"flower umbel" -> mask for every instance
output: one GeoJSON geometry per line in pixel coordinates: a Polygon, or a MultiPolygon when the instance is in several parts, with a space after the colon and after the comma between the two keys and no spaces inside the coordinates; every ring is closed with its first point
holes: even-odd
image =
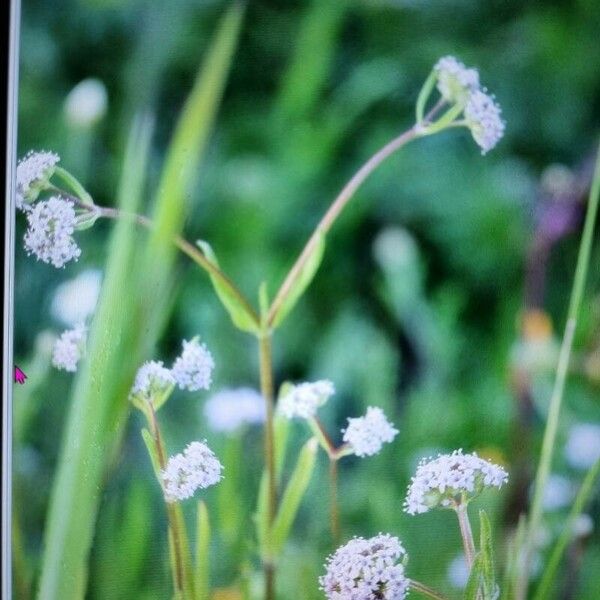
{"type": "Polygon", "coordinates": [[[281,399],[279,403],[279,411],[286,417],[290,419],[295,417],[307,419],[313,417],[316,413],[318,408],[325,404],[330,397],[336,392],[333,383],[328,380],[320,380],[315,382],[307,382],[296,385],[292,385],[287,393],[281,399]]]}
{"type": "Polygon", "coordinates": [[[206,403],[204,407],[204,414],[212,430],[223,432],[233,432],[245,425],[259,424],[264,422],[266,414],[264,397],[255,390],[250,388],[240,388],[236,389],[225,389],[212,396],[206,403]]]}
{"type": "Polygon", "coordinates": [[[495,101],[493,97],[481,90],[472,91],[464,110],[464,114],[466,123],[475,141],[482,148],[482,154],[486,153],[493,148],[503,136],[505,128],[505,124],[501,117],[501,110],[499,106],[495,101]]]}
{"type": "Polygon", "coordinates": [[[61,268],[68,262],[79,258],[81,251],[72,236],[76,225],[76,215],[72,202],[59,197],[52,197],[47,200],[40,201],[28,211],[27,216],[29,226],[24,237],[25,250],[29,255],[33,254],[40,260],[57,268],[61,268]]]}
{"type": "Polygon", "coordinates": [[[401,600],[406,597],[409,587],[409,580],[405,575],[403,561],[408,556],[398,538],[385,534],[380,534],[369,539],[357,537],[338,549],[326,561],[326,574],[319,578],[320,586],[328,600],[401,600]]]}
{"type": "Polygon", "coordinates": [[[221,473],[223,468],[219,460],[206,444],[206,440],[202,442],[196,441],[189,444],[184,451],[171,457],[161,474],[163,483],[165,498],[167,502],[175,502],[192,497],[196,490],[206,488],[219,482],[222,477],[221,473]]]}
{"type": "Polygon", "coordinates": [[[186,389],[190,391],[196,391],[201,389],[208,390],[212,382],[212,372],[215,365],[212,355],[205,345],[198,342],[196,338],[189,341],[183,341],[183,349],[182,353],[176,360],[173,366],[172,371],[173,375],[178,386],[182,389],[186,389]]]}
{"type": "Polygon", "coordinates": [[[434,68],[437,75],[437,88],[443,98],[449,103],[466,102],[471,92],[479,88],[479,75],[476,69],[467,67],[453,56],[445,56],[438,61],[434,68]]]}
{"type": "Polygon", "coordinates": [[[78,363],[85,353],[85,347],[87,332],[86,328],[82,325],[78,325],[73,329],[63,332],[58,340],[54,344],[52,355],[52,363],[56,368],[70,372],[76,372],[78,363]]]}
{"type": "Polygon", "coordinates": [[[47,184],[54,171],[56,165],[60,159],[57,154],[50,152],[43,151],[39,152],[31,151],[20,160],[17,166],[16,181],[16,208],[26,211],[30,209],[29,203],[34,202],[47,184]]]}
{"type": "Polygon", "coordinates": [[[165,368],[162,361],[146,361],[139,369],[136,375],[134,383],[130,393],[131,400],[139,400],[152,403],[154,408],[158,408],[172,389],[175,384],[175,380],[172,373],[169,369],[165,368]]]}
{"type": "Polygon", "coordinates": [[[412,515],[426,512],[435,507],[453,508],[479,495],[484,488],[491,487],[500,488],[508,479],[508,474],[503,468],[479,457],[474,453],[464,455],[460,449],[449,454],[439,455],[434,459],[423,459],[419,465],[416,474],[411,481],[404,504],[404,511],[412,515]]]}
{"type": "Polygon", "coordinates": [[[366,415],[362,417],[348,419],[348,426],[344,431],[343,441],[349,444],[355,454],[360,457],[369,456],[376,454],[380,451],[384,443],[388,443],[392,441],[399,432],[394,427],[387,419],[382,409],[378,407],[368,407],[366,415]]]}

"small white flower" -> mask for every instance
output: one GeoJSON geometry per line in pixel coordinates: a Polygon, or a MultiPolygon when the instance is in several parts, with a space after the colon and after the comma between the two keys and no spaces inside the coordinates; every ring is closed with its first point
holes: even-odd
{"type": "Polygon", "coordinates": [[[29,202],[33,202],[37,197],[42,188],[46,185],[60,159],[56,153],[42,151],[38,152],[30,151],[27,155],[20,160],[17,166],[16,179],[16,207],[21,210],[30,210],[29,202]]]}
{"type": "Polygon", "coordinates": [[[52,363],[56,368],[70,372],[76,372],[79,360],[84,356],[87,333],[86,328],[80,324],[73,329],[63,332],[58,340],[55,342],[52,355],[52,363]]]}
{"type": "Polygon", "coordinates": [[[481,147],[483,155],[493,148],[494,148],[504,134],[505,124],[501,117],[501,110],[499,106],[491,96],[481,90],[475,90],[470,95],[464,110],[464,114],[466,122],[476,143],[481,147]]]}
{"type": "Polygon", "coordinates": [[[583,513],[579,515],[575,520],[572,527],[573,535],[580,538],[590,536],[594,529],[594,523],[592,517],[588,514],[583,513]]]}
{"type": "Polygon", "coordinates": [[[208,399],[204,406],[204,414],[211,429],[215,431],[226,432],[232,432],[247,424],[259,424],[265,421],[266,411],[264,397],[252,388],[239,388],[222,390],[208,399]]]}
{"type": "Polygon", "coordinates": [[[398,432],[394,427],[387,419],[382,409],[377,407],[368,407],[366,415],[362,417],[348,419],[348,426],[344,431],[343,441],[350,445],[355,454],[360,457],[375,455],[380,451],[384,443],[392,442],[398,432]]]}
{"type": "Polygon", "coordinates": [[[351,540],[327,558],[326,573],[319,578],[320,587],[328,600],[403,600],[407,595],[410,583],[405,574],[403,562],[407,555],[401,543],[397,538],[387,534],[380,534],[369,539],[358,537],[351,540]]]}
{"type": "Polygon", "coordinates": [[[38,202],[27,214],[29,227],[24,236],[25,249],[28,255],[34,254],[40,260],[57,268],[61,268],[68,262],[79,258],[81,251],[72,237],[76,223],[75,211],[72,203],[59,197],[52,197],[47,200],[38,202]]]}
{"type": "Polygon", "coordinates": [[[572,467],[583,470],[589,470],[600,457],[600,425],[593,423],[578,423],[570,428],[568,439],[564,450],[566,459],[572,467]]]}
{"type": "Polygon", "coordinates": [[[147,401],[153,401],[160,400],[168,392],[171,387],[175,385],[175,380],[173,374],[169,369],[165,368],[162,361],[146,361],[138,370],[130,393],[130,397],[139,397],[147,401]]]}
{"type": "Polygon", "coordinates": [[[508,473],[501,467],[478,457],[476,453],[465,454],[459,449],[450,454],[439,455],[434,459],[423,459],[420,463],[408,489],[404,507],[405,512],[412,515],[425,512],[436,507],[452,508],[461,502],[464,497],[467,501],[477,496],[485,487],[493,487],[500,488],[508,479],[508,473]]]}
{"type": "Polygon", "coordinates": [[[222,477],[221,473],[223,468],[219,460],[206,444],[206,440],[202,442],[195,441],[189,444],[182,453],[170,457],[162,475],[165,498],[168,502],[175,502],[192,497],[196,490],[206,488],[219,482],[222,477]]]}
{"type": "Polygon", "coordinates": [[[463,554],[459,554],[449,563],[447,571],[447,577],[451,586],[457,589],[464,589],[468,581],[470,573],[470,569],[463,554]]]}
{"type": "Polygon", "coordinates": [[[477,70],[473,68],[468,68],[461,62],[452,56],[447,56],[440,59],[437,63],[434,68],[437,74],[437,87],[442,97],[448,102],[453,103],[466,101],[472,91],[479,89],[479,75],[477,70]]]}
{"type": "Polygon", "coordinates": [[[288,392],[280,399],[278,408],[281,414],[290,419],[296,417],[307,419],[313,417],[316,413],[318,408],[325,404],[330,397],[336,392],[333,383],[328,380],[320,380],[315,382],[307,382],[291,386],[288,392]]]}
{"type": "Polygon", "coordinates": [[[87,269],[72,279],[60,284],[55,291],[50,309],[53,316],[64,323],[71,326],[84,321],[94,312],[100,292],[102,275],[101,270],[87,269]]]}
{"type": "Polygon", "coordinates": [[[172,371],[176,382],[181,389],[186,389],[190,391],[196,391],[201,389],[208,390],[212,382],[212,372],[215,365],[212,355],[205,345],[199,343],[195,338],[190,341],[183,341],[183,349],[182,353],[176,360],[173,366],[172,371]]]}
{"type": "Polygon", "coordinates": [[[546,511],[555,511],[570,505],[575,493],[574,487],[571,481],[566,477],[556,474],[550,474],[545,487],[543,497],[543,506],[546,511]]]}
{"type": "Polygon", "coordinates": [[[90,78],[82,81],[75,86],[68,95],[65,101],[64,109],[66,118],[72,125],[84,128],[91,127],[105,115],[107,107],[107,93],[105,85],[98,79],[90,78]]]}

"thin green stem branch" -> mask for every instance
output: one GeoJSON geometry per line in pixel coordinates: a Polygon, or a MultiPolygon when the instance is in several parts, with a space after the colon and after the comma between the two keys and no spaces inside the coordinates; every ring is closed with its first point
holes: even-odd
{"type": "Polygon", "coordinates": [[[543,497],[551,467],[559,422],[560,413],[573,342],[586,282],[600,195],[600,150],[596,159],[596,164],[587,209],[567,318],[564,335],[560,351],[555,381],[550,403],[549,411],[544,434],[540,459],[536,474],[533,498],[530,512],[526,545],[525,558],[523,562],[517,598],[525,598],[527,591],[527,584],[533,551],[534,540],[541,521],[543,508],[543,497]]]}
{"type": "Polygon", "coordinates": [[[475,546],[471,527],[467,510],[467,503],[461,502],[455,509],[458,518],[461,536],[465,553],[466,560],[469,570],[472,568],[475,556],[475,546]]]}
{"type": "MultiPolygon", "coordinates": [[[[272,526],[275,518],[277,506],[277,495],[275,461],[274,432],[274,391],[272,369],[271,336],[266,333],[258,337],[259,347],[260,380],[261,392],[266,404],[266,419],[264,433],[264,444],[265,464],[267,472],[268,500],[268,520],[267,535],[271,536],[272,526]]],[[[275,600],[275,570],[274,557],[270,557],[264,563],[265,587],[265,600],[275,600]]],[[[267,547],[271,547],[270,540],[267,540],[267,547]]]]}
{"type": "Polygon", "coordinates": [[[330,495],[330,525],[333,544],[335,546],[339,545],[340,533],[340,523],[338,497],[337,489],[338,483],[338,462],[335,458],[329,457],[329,473],[330,495]]]}
{"type": "Polygon", "coordinates": [[[422,583],[416,580],[410,579],[410,591],[416,591],[426,596],[435,600],[447,600],[445,596],[422,583]]]}

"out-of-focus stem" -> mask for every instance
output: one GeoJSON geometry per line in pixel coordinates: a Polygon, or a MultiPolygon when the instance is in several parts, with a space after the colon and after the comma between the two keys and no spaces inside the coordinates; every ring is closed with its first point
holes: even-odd
{"type": "Polygon", "coordinates": [[[570,357],[587,275],[600,194],[600,149],[596,158],[596,165],[589,198],[583,232],[580,246],[564,335],[560,351],[557,369],[542,446],[541,454],[536,475],[533,498],[529,518],[525,555],[517,589],[517,600],[525,598],[527,594],[528,579],[534,546],[534,540],[541,520],[543,507],[543,497],[551,466],[558,428],[560,412],[570,357]]]}
{"type": "Polygon", "coordinates": [[[436,591],[422,583],[418,581],[410,579],[410,590],[419,592],[423,595],[427,596],[436,600],[446,600],[445,596],[436,591]]]}
{"type": "Polygon", "coordinates": [[[340,527],[339,510],[337,489],[338,481],[338,472],[337,459],[330,457],[329,460],[330,497],[330,523],[332,539],[334,546],[338,546],[340,535],[340,527]]]}
{"type": "MultiPolygon", "coordinates": [[[[264,444],[265,464],[267,472],[268,498],[268,520],[267,535],[271,537],[271,527],[275,518],[277,498],[275,463],[274,432],[274,400],[272,366],[271,341],[270,333],[265,332],[258,337],[259,347],[260,380],[261,392],[266,404],[266,419],[264,431],[264,444]]],[[[275,600],[275,570],[274,557],[268,557],[263,566],[265,579],[265,600],[275,600]]],[[[270,540],[266,540],[267,547],[270,547],[270,540]]]]}

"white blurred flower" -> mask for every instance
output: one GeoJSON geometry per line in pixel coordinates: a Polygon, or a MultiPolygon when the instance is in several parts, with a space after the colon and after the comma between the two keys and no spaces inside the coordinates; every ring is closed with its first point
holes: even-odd
{"type": "Polygon", "coordinates": [[[580,538],[589,536],[593,532],[594,528],[594,523],[592,517],[588,514],[583,513],[578,516],[573,524],[573,535],[580,538]]]}
{"type": "Polygon", "coordinates": [[[470,130],[475,142],[481,147],[483,155],[493,148],[494,148],[504,134],[505,124],[501,117],[501,110],[499,106],[490,95],[480,90],[476,90],[471,93],[464,110],[465,121],[470,130]]]}
{"type": "Polygon", "coordinates": [[[376,454],[380,451],[384,443],[392,442],[398,432],[387,419],[382,409],[378,407],[368,407],[367,411],[365,416],[357,418],[348,418],[348,426],[344,431],[343,440],[350,445],[355,455],[360,457],[369,456],[376,454]]]}
{"type": "Polygon", "coordinates": [[[478,457],[476,453],[465,454],[459,449],[450,454],[439,455],[436,459],[423,459],[419,465],[416,474],[411,480],[404,505],[404,511],[412,515],[426,512],[435,507],[453,508],[464,496],[467,501],[475,497],[486,487],[493,487],[500,488],[508,479],[508,475],[503,468],[478,457]]]}
{"type": "Polygon", "coordinates": [[[219,460],[206,444],[206,440],[202,442],[195,441],[189,444],[182,453],[170,457],[162,475],[165,497],[168,502],[175,502],[192,497],[196,490],[206,488],[219,482],[222,478],[221,472],[223,468],[219,460]]]}
{"type": "Polygon", "coordinates": [[[212,372],[215,365],[212,355],[205,345],[199,343],[195,338],[190,341],[183,341],[183,350],[180,356],[176,360],[172,368],[172,372],[176,382],[181,389],[186,389],[190,391],[196,391],[201,389],[208,390],[212,382],[212,372]]]}
{"type": "Polygon", "coordinates": [[[70,372],[76,372],[79,360],[84,356],[87,333],[86,328],[80,324],[73,329],[63,332],[58,340],[55,342],[52,355],[52,363],[56,368],[70,372]]]}
{"type": "Polygon", "coordinates": [[[591,468],[596,461],[600,458],[600,425],[595,423],[579,423],[571,427],[566,445],[564,450],[566,459],[572,467],[583,470],[587,470],[591,468]]]}
{"type": "Polygon", "coordinates": [[[464,589],[468,581],[470,573],[469,567],[463,554],[459,554],[449,563],[447,571],[447,578],[452,587],[459,589],[464,589]]]}
{"type": "Polygon", "coordinates": [[[175,380],[173,374],[169,369],[165,368],[162,361],[146,361],[138,370],[130,393],[130,397],[139,397],[146,401],[152,401],[161,400],[164,395],[175,385],[175,380]]]}
{"type": "Polygon", "coordinates": [[[251,425],[263,423],[266,415],[264,397],[254,389],[242,387],[235,389],[226,389],[217,393],[207,400],[204,406],[204,414],[211,429],[215,431],[226,432],[232,432],[247,424],[251,425]]]}
{"type": "Polygon", "coordinates": [[[287,393],[280,400],[278,406],[280,413],[289,419],[296,417],[307,419],[313,417],[316,413],[318,408],[325,404],[330,397],[336,392],[333,383],[328,380],[320,380],[315,382],[307,382],[291,386],[287,393]]]}
{"type": "Polygon", "coordinates": [[[90,78],[82,81],[75,86],[68,95],[65,101],[64,108],[66,119],[71,125],[85,128],[90,127],[102,119],[106,112],[107,108],[107,93],[105,85],[98,79],[90,78]]]}
{"type": "Polygon", "coordinates": [[[543,505],[545,510],[550,511],[558,510],[570,504],[573,499],[575,492],[572,482],[566,477],[556,474],[550,474],[547,481],[543,497],[543,505]]]}
{"type": "Polygon", "coordinates": [[[370,539],[355,538],[336,550],[326,561],[326,574],[319,578],[320,587],[328,600],[403,600],[408,592],[410,581],[405,574],[403,562],[408,557],[401,543],[397,538],[387,534],[380,534],[370,539]]]}
{"type": "Polygon", "coordinates": [[[465,102],[472,91],[479,89],[479,75],[476,69],[468,68],[461,62],[452,56],[447,56],[440,59],[434,68],[437,74],[437,87],[440,93],[445,100],[450,103],[465,102]]]}
{"type": "Polygon", "coordinates": [[[79,258],[81,251],[72,237],[76,223],[75,211],[72,203],[59,197],[52,197],[47,200],[38,202],[27,212],[28,228],[24,237],[25,249],[28,255],[34,254],[40,260],[57,268],[61,268],[68,262],[79,258]]]}
{"type": "Polygon", "coordinates": [[[395,270],[413,266],[418,261],[418,250],[417,245],[412,235],[406,230],[400,227],[390,226],[382,230],[375,239],[373,247],[374,257],[382,268],[395,270]]]}
{"type": "Polygon", "coordinates": [[[48,181],[52,175],[56,166],[60,159],[58,155],[52,152],[41,151],[39,152],[31,151],[18,162],[16,176],[16,207],[21,210],[27,211],[31,209],[29,203],[34,201],[43,187],[47,186],[48,181]]]}
{"type": "Polygon", "coordinates": [[[86,269],[75,277],[59,285],[54,294],[50,310],[53,317],[69,326],[84,321],[94,312],[100,292],[102,274],[100,270],[92,269],[86,269]]]}

